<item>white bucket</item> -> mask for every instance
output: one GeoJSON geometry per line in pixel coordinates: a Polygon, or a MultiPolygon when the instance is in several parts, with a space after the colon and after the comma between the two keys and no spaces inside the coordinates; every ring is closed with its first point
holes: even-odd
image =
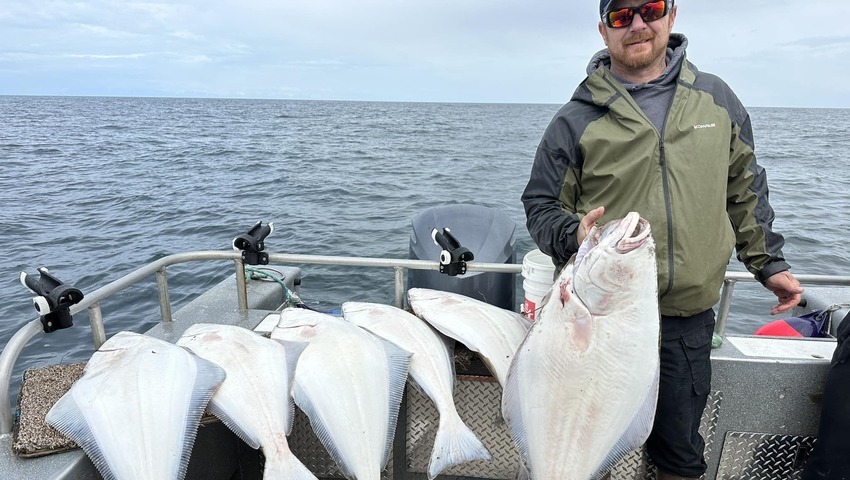
{"type": "Polygon", "coordinates": [[[538,248],[529,252],[524,256],[522,269],[524,297],[524,302],[522,308],[522,313],[531,320],[535,320],[538,308],[543,297],[548,291],[554,282],[554,277],[555,267],[550,257],[543,253],[538,248]]]}

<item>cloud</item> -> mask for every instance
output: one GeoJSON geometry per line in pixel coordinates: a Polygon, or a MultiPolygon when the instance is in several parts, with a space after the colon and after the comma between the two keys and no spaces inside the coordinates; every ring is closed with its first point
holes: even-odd
{"type": "Polygon", "coordinates": [[[175,31],[168,34],[170,36],[178,39],[185,40],[191,40],[195,41],[197,40],[201,40],[205,37],[188,31],[175,31]]]}
{"type": "Polygon", "coordinates": [[[110,29],[101,25],[81,24],[76,24],[72,26],[72,32],[74,28],[81,35],[93,37],[118,38],[126,38],[133,37],[134,34],[126,31],[110,29]]]}
{"type": "Polygon", "coordinates": [[[148,53],[133,53],[129,54],[65,54],[60,56],[66,58],[81,59],[107,60],[122,59],[139,59],[152,55],[148,53]]]}
{"type": "Polygon", "coordinates": [[[835,35],[831,36],[817,36],[801,38],[780,44],[786,46],[807,48],[815,48],[817,49],[831,47],[850,47],[850,35],[835,35]]]}
{"type": "MultiPolygon", "coordinates": [[[[400,2],[396,0],[171,0],[167,1],[60,0],[7,1],[0,16],[0,94],[65,92],[78,78],[88,92],[99,87],[123,94],[299,97],[320,99],[461,101],[515,101],[563,103],[584,77],[587,60],[603,45],[597,30],[597,3],[542,0],[435,0],[428,2],[400,2]]],[[[823,22],[823,11],[837,18],[850,15],[850,7],[837,0],[811,0],[801,11],[789,0],[716,1],[712,2],[681,2],[675,26],[690,38],[689,58],[703,70],[718,74],[736,88],[741,84],[741,98],[788,99],[791,83],[821,65],[831,66],[808,83],[818,86],[809,95],[813,102],[833,74],[843,74],[849,36],[838,22],[823,22]]]]}

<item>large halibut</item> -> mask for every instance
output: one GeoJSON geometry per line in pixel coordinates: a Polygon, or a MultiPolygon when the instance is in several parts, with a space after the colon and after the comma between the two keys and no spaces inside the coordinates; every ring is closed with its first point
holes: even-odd
{"type": "Polygon", "coordinates": [[[83,375],[46,415],[46,422],[80,445],[105,479],[181,479],[185,476],[191,451],[202,414],[215,390],[225,378],[225,372],[216,365],[172,344],[149,336],[128,332],[119,332],[106,341],[92,356],[85,368],[83,375]]]}
{"type": "Polygon", "coordinates": [[[400,405],[407,379],[410,353],[392,343],[340,318],[300,308],[288,308],[281,312],[279,323],[272,333],[272,338],[310,343],[299,359],[295,372],[293,394],[295,402],[308,417],[313,429],[347,479],[378,480],[388,461],[400,405]]]}
{"type": "Polygon", "coordinates": [[[412,353],[409,370],[410,378],[434,403],[439,413],[439,422],[428,470],[428,478],[433,479],[441,472],[450,466],[475,460],[490,460],[491,456],[483,444],[458,415],[453,398],[454,378],[454,364],[453,351],[442,336],[423,320],[404,310],[390,305],[374,303],[347,302],[342,305],[343,315],[345,319],[386,339],[412,353]]]}
{"type": "Polygon", "coordinates": [[[528,322],[520,314],[457,293],[421,288],[411,288],[408,292],[408,300],[413,311],[443,334],[462,343],[471,350],[478,353],[490,371],[503,387],[509,366],[515,352],[527,334],[528,322]]]}
{"type": "Polygon", "coordinates": [[[503,399],[503,413],[530,478],[583,480],[597,477],[607,471],[624,455],[644,442],[652,427],[657,397],[659,369],[659,321],[655,249],[648,223],[633,211],[621,220],[610,222],[602,229],[594,228],[580,248],[573,265],[568,265],[558,278],[540,314],[512,362],[503,399]]]}
{"type": "Polygon", "coordinates": [[[217,364],[225,370],[226,378],[209,402],[208,410],[218,418],[252,448],[261,448],[265,458],[263,478],[270,479],[313,480],[317,479],[291,452],[286,437],[291,429],[294,411],[290,394],[297,361],[307,344],[292,342],[279,342],[262,336],[240,326],[211,324],[195,324],[187,329],[177,343],[197,355],[217,364]]]}

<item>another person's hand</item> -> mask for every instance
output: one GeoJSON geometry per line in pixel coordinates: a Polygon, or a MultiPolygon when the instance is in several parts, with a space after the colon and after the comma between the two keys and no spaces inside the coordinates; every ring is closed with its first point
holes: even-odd
{"type": "Polygon", "coordinates": [[[581,221],[577,231],[577,239],[578,245],[581,245],[593,226],[597,223],[604,213],[604,206],[600,206],[586,214],[581,221]]]}
{"type": "Polygon", "coordinates": [[[765,287],[776,295],[779,300],[778,304],[772,307],[771,312],[771,316],[788,311],[799,304],[802,294],[804,290],[798,281],[788,270],[774,274],[764,282],[765,287]]]}

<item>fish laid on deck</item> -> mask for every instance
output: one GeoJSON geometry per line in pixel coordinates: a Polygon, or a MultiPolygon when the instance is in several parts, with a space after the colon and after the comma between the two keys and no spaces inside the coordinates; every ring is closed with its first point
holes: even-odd
{"type": "Polygon", "coordinates": [[[342,305],[343,315],[345,319],[386,339],[412,353],[409,372],[412,383],[433,401],[439,413],[439,423],[428,469],[428,478],[433,479],[449,466],[476,460],[490,460],[491,456],[483,444],[458,415],[453,399],[454,377],[454,367],[453,350],[439,333],[415,315],[394,306],[374,303],[347,302],[342,305]]]}
{"type": "Polygon", "coordinates": [[[281,312],[279,323],[272,333],[272,338],[310,343],[299,359],[295,372],[293,394],[296,403],[310,419],[311,426],[346,478],[361,480],[378,480],[388,461],[400,405],[408,373],[410,353],[392,343],[340,318],[300,308],[289,308],[281,312]]]}
{"type": "Polygon", "coordinates": [[[469,349],[478,353],[490,371],[503,387],[510,363],[517,349],[525,337],[529,324],[527,320],[518,313],[495,306],[457,293],[421,288],[411,288],[408,292],[408,300],[413,311],[443,334],[462,343],[469,349]]]}
{"type": "Polygon", "coordinates": [[[220,367],[170,343],[149,336],[127,332],[119,332],[105,342],[91,357],[81,377],[47,414],[46,422],[80,445],[105,479],[184,479],[200,419],[213,393],[226,376],[220,367]]]}
{"type": "Polygon", "coordinates": [[[240,326],[209,324],[195,324],[187,329],[177,343],[193,353],[222,367],[226,373],[226,378],[209,402],[208,410],[218,418],[252,448],[261,448],[265,458],[263,477],[269,479],[316,480],[315,476],[291,452],[286,437],[291,431],[294,409],[290,394],[297,361],[307,344],[295,342],[279,342],[262,336],[240,326]]]}
{"type": "Polygon", "coordinates": [[[568,265],[558,278],[539,316],[512,362],[503,399],[503,413],[530,477],[534,479],[590,479],[606,471],[629,451],[641,445],[649,434],[653,421],[657,396],[659,368],[659,322],[655,252],[649,224],[634,211],[621,220],[610,222],[602,229],[594,228],[580,248],[573,265],[568,265]]]}

